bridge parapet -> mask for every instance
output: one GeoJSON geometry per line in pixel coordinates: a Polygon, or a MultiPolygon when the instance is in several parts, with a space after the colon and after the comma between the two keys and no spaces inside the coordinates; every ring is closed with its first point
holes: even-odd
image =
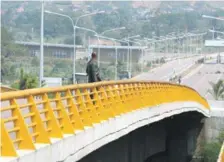
{"type": "Polygon", "coordinates": [[[195,90],[185,86],[162,82],[128,81],[120,81],[116,82],[102,82],[91,84],[83,84],[66,86],[54,88],[43,88],[3,93],[1,96],[1,148],[1,157],[17,157],[23,155],[22,150],[27,150],[34,151],[39,149],[41,144],[53,144],[57,138],[59,140],[67,137],[65,136],[76,134],[77,132],[84,131],[88,128],[93,127],[95,124],[103,122],[120,115],[125,114],[145,108],[154,107],[162,104],[178,102],[196,102],[208,110],[209,106],[206,100],[199,95],[195,90]]]}

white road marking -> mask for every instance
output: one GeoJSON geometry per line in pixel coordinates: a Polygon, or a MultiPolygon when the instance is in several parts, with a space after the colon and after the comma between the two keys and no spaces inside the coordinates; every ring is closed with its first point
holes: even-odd
{"type": "Polygon", "coordinates": [[[204,65],[205,64],[201,64],[201,65],[196,68],[197,69],[192,70],[189,74],[184,77],[183,76],[183,80],[187,79],[192,76],[196,74],[204,65]]]}

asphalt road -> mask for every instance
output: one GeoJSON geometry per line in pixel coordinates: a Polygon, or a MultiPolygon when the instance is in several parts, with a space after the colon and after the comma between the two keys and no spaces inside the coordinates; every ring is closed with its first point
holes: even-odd
{"type": "MultiPolygon", "coordinates": [[[[183,77],[182,80],[182,84],[189,86],[193,88],[199,92],[200,94],[208,99],[214,99],[207,90],[211,88],[210,82],[216,82],[220,79],[224,79],[224,64],[217,64],[216,62],[216,58],[217,54],[212,54],[208,56],[212,58],[206,61],[206,64],[202,64],[195,69],[192,70],[188,75],[183,77]],[[216,72],[220,71],[220,73],[216,72]]],[[[201,57],[197,57],[193,58],[181,59],[168,62],[160,67],[157,68],[150,71],[146,73],[143,73],[135,77],[134,78],[134,79],[139,80],[153,80],[168,81],[171,76],[180,74],[188,68],[195,63],[196,60],[200,58],[201,57]]],[[[222,58],[222,62],[224,62],[224,55],[223,53],[221,54],[222,58]]]]}
{"type": "Polygon", "coordinates": [[[196,60],[197,60],[201,57],[199,56],[197,57],[181,59],[170,61],[162,65],[160,66],[162,67],[158,67],[148,72],[140,74],[132,79],[141,80],[155,80],[168,81],[171,76],[180,74],[182,72],[187,68],[188,68],[194,64],[196,60]]]}
{"type": "Polygon", "coordinates": [[[193,88],[199,92],[200,94],[208,99],[214,99],[210,93],[208,93],[208,89],[212,89],[211,88],[210,82],[216,83],[219,79],[224,79],[224,64],[219,64],[212,63],[208,64],[203,64],[197,68],[188,75],[183,78],[182,80],[182,84],[189,86],[193,88]],[[218,71],[222,72],[219,74],[217,74],[218,71]]]}

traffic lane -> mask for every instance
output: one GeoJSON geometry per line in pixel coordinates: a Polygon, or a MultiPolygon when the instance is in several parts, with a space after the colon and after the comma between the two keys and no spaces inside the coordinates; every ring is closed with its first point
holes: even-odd
{"type": "Polygon", "coordinates": [[[190,74],[184,77],[183,80],[184,84],[186,81],[186,83],[190,83],[192,79],[193,80],[199,80],[201,76],[202,76],[206,74],[214,74],[219,71],[222,72],[224,72],[224,66],[220,64],[202,64],[202,66],[194,71],[193,70],[193,75],[190,74]]]}
{"type": "Polygon", "coordinates": [[[224,75],[223,73],[219,74],[216,74],[217,70],[218,71],[224,72],[224,66],[219,64],[204,64],[203,67],[198,70],[195,74],[190,76],[185,79],[182,80],[182,83],[193,88],[198,91],[201,95],[206,96],[207,93],[209,88],[211,87],[209,83],[210,82],[216,82],[220,79],[224,79],[224,75]]]}
{"type": "MultiPolygon", "coordinates": [[[[152,70],[149,72],[141,74],[135,77],[135,79],[150,79],[159,80],[163,80],[168,76],[172,75],[173,74],[175,70],[180,71],[176,69],[178,68],[174,66],[177,65],[178,65],[178,61],[174,60],[176,61],[172,61],[163,65],[162,66],[152,70]]],[[[184,64],[186,63],[182,62],[183,67],[182,68],[186,65],[184,64]]]]}
{"type": "Polygon", "coordinates": [[[224,66],[220,64],[201,64],[201,65],[186,76],[182,79],[183,84],[184,83],[191,82],[191,80],[196,80],[200,79],[201,76],[198,74],[207,74],[211,73],[212,74],[218,72],[218,71],[223,72],[224,72],[224,66]]]}
{"type": "Polygon", "coordinates": [[[203,96],[205,97],[207,93],[209,88],[210,88],[210,84],[208,83],[213,82],[217,81],[216,80],[216,78],[220,78],[223,76],[219,74],[195,74],[198,76],[195,76],[188,80],[187,82],[183,83],[184,84],[195,89],[197,91],[203,96]]]}
{"type": "Polygon", "coordinates": [[[160,80],[166,80],[175,73],[178,73],[185,69],[187,67],[194,63],[199,57],[195,57],[197,58],[191,58],[175,60],[168,62],[162,65],[162,66],[152,70],[146,73],[141,74],[135,77],[135,79],[144,79],[149,80],[147,79],[160,80]]]}

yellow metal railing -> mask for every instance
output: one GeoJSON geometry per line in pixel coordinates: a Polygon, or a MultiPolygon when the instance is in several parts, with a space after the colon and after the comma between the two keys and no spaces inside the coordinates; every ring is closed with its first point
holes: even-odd
{"type": "Polygon", "coordinates": [[[35,150],[35,143],[43,143],[47,144],[51,143],[50,137],[63,138],[63,134],[73,134],[76,130],[80,130],[84,129],[84,126],[92,126],[93,123],[97,123],[120,114],[146,107],[151,107],[158,104],[167,103],[178,101],[194,101],[204,105],[205,108],[209,108],[208,103],[195,91],[189,87],[172,84],[164,82],[152,82],[130,81],[121,81],[117,82],[101,82],[93,84],[83,84],[59,87],[57,88],[43,88],[1,93],[1,156],[18,156],[17,150],[26,149],[35,150]]]}

